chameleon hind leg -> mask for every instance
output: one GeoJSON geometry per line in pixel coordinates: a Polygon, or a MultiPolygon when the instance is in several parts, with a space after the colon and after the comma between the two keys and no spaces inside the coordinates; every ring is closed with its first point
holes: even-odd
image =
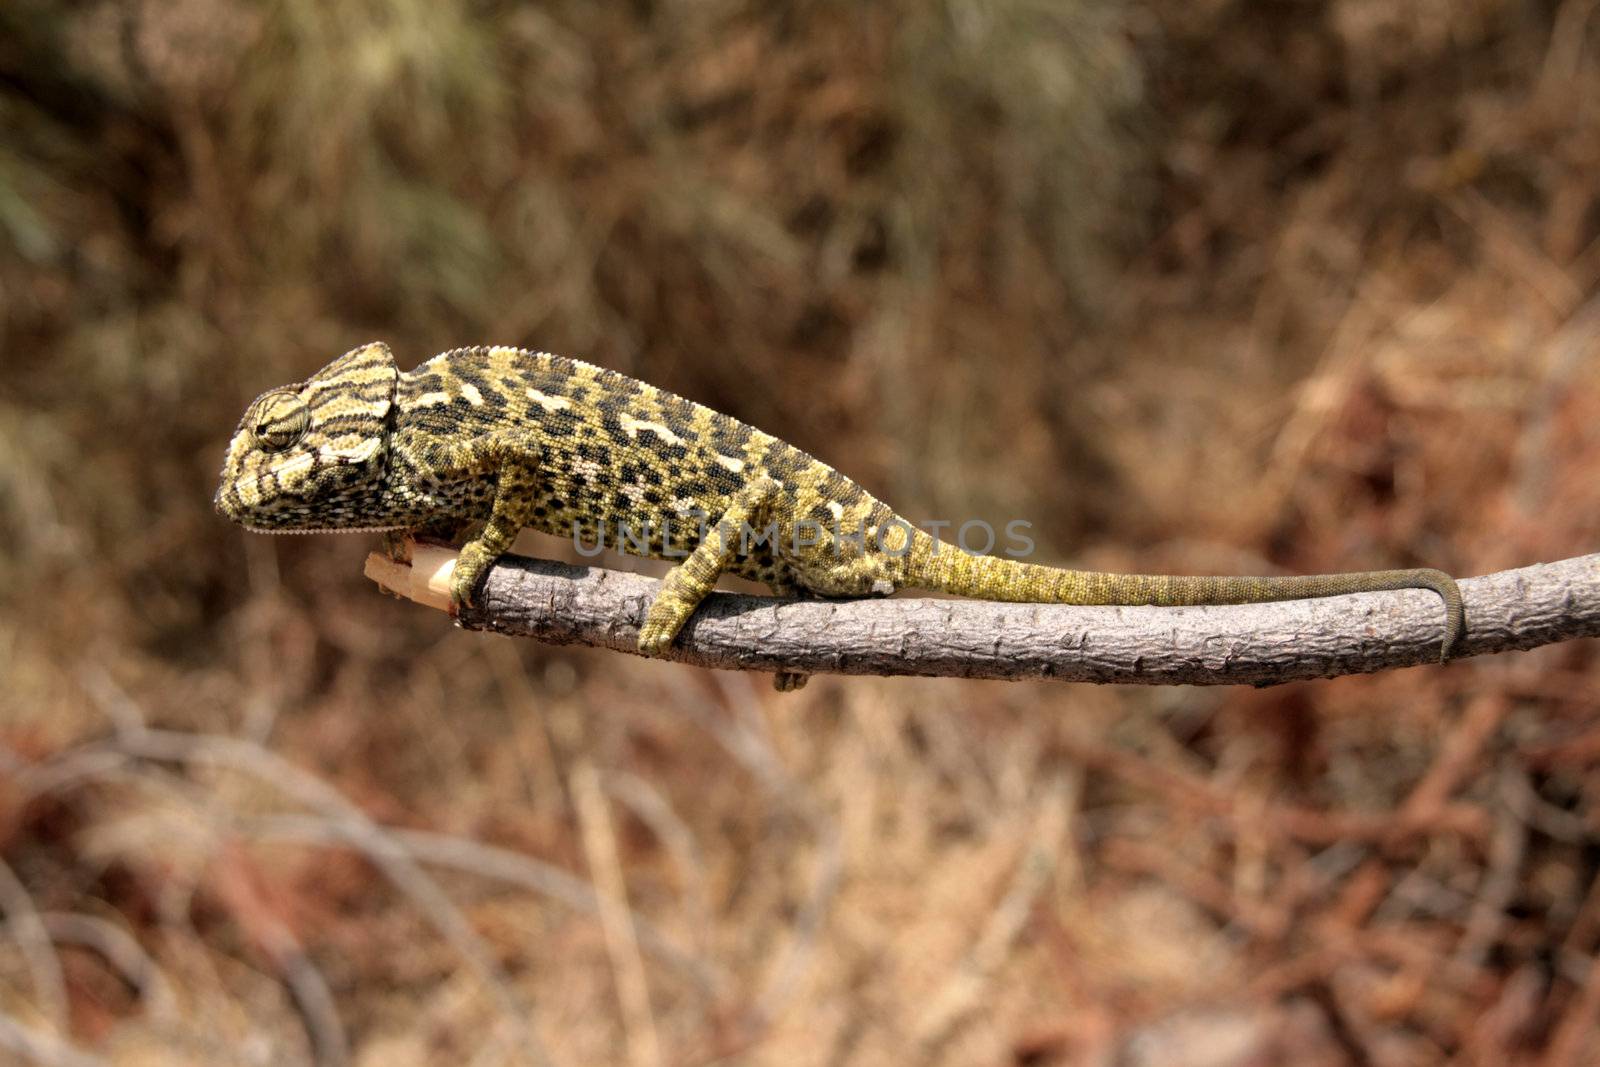
{"type": "Polygon", "coordinates": [[[463,443],[446,447],[437,461],[437,476],[450,480],[496,475],[495,493],[489,516],[482,529],[463,544],[451,576],[450,596],[456,608],[473,606],[475,594],[489,568],[511,546],[519,532],[530,521],[537,496],[541,449],[536,439],[525,433],[511,431],[481,435],[463,443]]]}
{"type": "MultiPolygon", "coordinates": [[[[779,556],[780,543],[768,543],[748,554],[737,557],[725,572],[767,586],[776,598],[799,598],[809,596],[809,592],[795,580],[790,563],[779,556]]],[[[800,672],[780,670],[773,675],[774,687],[781,692],[796,690],[804,686],[810,676],[800,672]]]]}
{"type": "MultiPolygon", "coordinates": [[[[809,679],[809,675],[795,671],[781,670],[776,672],[773,677],[774,688],[780,692],[795,691],[805,686],[809,679]]],[[[767,584],[776,597],[799,597],[807,595],[805,590],[790,579],[782,577],[774,577],[767,580],[767,584]]]]}
{"type": "Polygon", "coordinates": [[[652,603],[638,638],[638,649],[646,655],[659,655],[668,647],[699,604],[715,585],[719,577],[734,559],[748,530],[758,527],[778,492],[778,485],[772,478],[763,476],[750,482],[735,493],[720,517],[708,527],[705,535],[693,551],[664,576],[661,589],[652,603]]]}
{"type": "Polygon", "coordinates": [[[893,535],[892,525],[884,536],[889,543],[881,547],[873,543],[829,534],[816,545],[792,554],[786,561],[793,579],[803,590],[822,596],[852,598],[889,595],[908,585],[909,548],[901,542],[911,534],[893,535]]]}

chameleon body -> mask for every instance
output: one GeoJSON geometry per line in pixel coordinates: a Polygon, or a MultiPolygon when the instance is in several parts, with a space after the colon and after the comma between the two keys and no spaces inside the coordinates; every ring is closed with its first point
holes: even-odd
{"type": "MultiPolygon", "coordinates": [[[[1080,572],[961,551],[909,523],[844,475],[794,446],[699,404],[612,371],[560,356],[507,347],[465,347],[440,354],[408,373],[399,369],[387,345],[375,342],[348,352],[305,381],[266,392],[249,406],[228,448],[215,505],[224,516],[260,532],[367,531],[445,533],[482,523],[463,545],[451,581],[453,602],[469,606],[488,569],[524,527],[673,561],[637,640],[642,653],[662,653],[724,572],[763,582],[779,595],[869,596],[912,587],[998,601],[1166,606],[1263,602],[1415,587],[1437,592],[1446,608],[1441,658],[1448,658],[1465,625],[1456,581],[1437,569],[1411,569],[1310,576],[1200,577],[1080,572]]],[[[779,675],[779,688],[797,686],[802,676],[779,675]]]]}

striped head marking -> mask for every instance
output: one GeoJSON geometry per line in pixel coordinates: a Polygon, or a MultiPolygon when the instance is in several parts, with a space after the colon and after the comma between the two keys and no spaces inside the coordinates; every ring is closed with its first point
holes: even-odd
{"type": "Polygon", "coordinates": [[[253,530],[276,531],[371,528],[382,523],[375,505],[382,492],[398,371],[392,354],[384,343],[372,343],[346,353],[304,382],[271,390],[251,402],[228,447],[215,503],[220,514],[253,530]]]}

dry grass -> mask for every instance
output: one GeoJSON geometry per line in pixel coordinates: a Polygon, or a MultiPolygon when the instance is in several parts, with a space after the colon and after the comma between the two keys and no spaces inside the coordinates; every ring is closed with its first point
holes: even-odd
{"type": "Polygon", "coordinates": [[[1274,4],[1013,0],[992,4],[495,4],[21,0],[0,13],[0,856],[0,1055],[49,1063],[1234,1064],[1582,1064],[1600,1057],[1600,712],[1592,642],[1434,669],[1248,693],[824,679],[787,698],[750,679],[459,634],[368,590],[354,539],[245,537],[208,509],[220,448],[247,398],[375,336],[414,361],[458,343],[525,343],[593,358],[739,414],[838,463],[914,515],[1031,519],[1049,556],[1115,568],[1241,571],[1433,564],[1470,574],[1588,551],[1600,536],[1600,13],[1593,0],[1274,4]]]}

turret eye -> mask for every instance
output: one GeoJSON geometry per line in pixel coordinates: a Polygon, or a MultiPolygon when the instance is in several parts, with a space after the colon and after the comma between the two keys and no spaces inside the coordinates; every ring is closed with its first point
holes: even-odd
{"type": "Polygon", "coordinates": [[[254,407],[247,421],[247,426],[259,449],[270,453],[283,451],[293,446],[304,436],[309,425],[309,410],[297,394],[285,392],[265,395],[254,407]]]}

